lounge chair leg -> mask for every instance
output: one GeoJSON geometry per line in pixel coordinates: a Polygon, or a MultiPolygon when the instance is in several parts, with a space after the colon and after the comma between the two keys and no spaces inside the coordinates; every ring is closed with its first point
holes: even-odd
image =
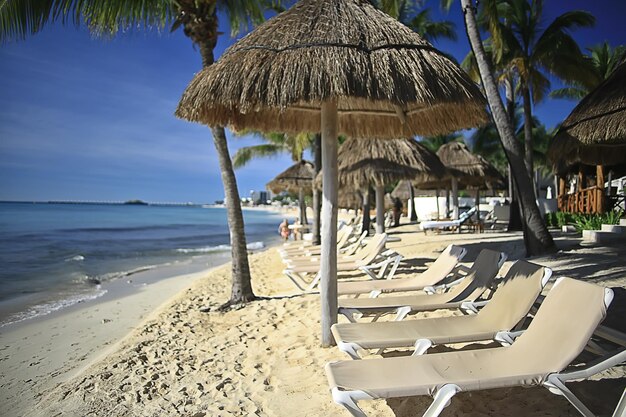
{"type": "Polygon", "coordinates": [[[452,397],[461,390],[457,385],[451,384],[446,384],[438,390],[434,396],[434,400],[430,407],[426,411],[423,415],[423,417],[437,417],[442,412],[444,408],[448,406],[452,397]]]}
{"type": "Polygon", "coordinates": [[[418,356],[424,354],[432,345],[432,341],[428,339],[417,339],[414,345],[414,351],[412,355],[413,356],[418,356]]]}
{"type": "Polygon", "coordinates": [[[337,347],[342,351],[348,354],[352,359],[356,360],[360,360],[361,358],[358,352],[361,348],[361,346],[355,343],[338,341],[337,343],[337,347]]]}
{"type": "Polygon", "coordinates": [[[370,278],[370,279],[374,280],[378,279],[376,275],[372,270],[367,267],[360,267],[361,270],[367,274],[370,278]]]}
{"type": "Polygon", "coordinates": [[[343,406],[355,417],[367,417],[363,410],[359,408],[356,402],[361,399],[372,399],[374,398],[362,391],[342,391],[337,388],[332,388],[332,394],[333,400],[338,404],[343,406]]]}
{"type": "Polygon", "coordinates": [[[565,385],[558,377],[556,374],[554,374],[549,376],[547,381],[543,385],[547,387],[550,392],[557,395],[561,395],[565,397],[583,416],[588,417],[595,417],[595,416],[565,385]]]}
{"type": "Polygon", "coordinates": [[[397,309],[396,314],[396,319],[395,317],[394,321],[402,321],[411,311],[411,307],[409,306],[405,306],[397,309]]]}
{"type": "Polygon", "coordinates": [[[358,313],[358,310],[346,308],[339,308],[338,313],[343,315],[351,322],[356,324],[356,320],[354,316],[358,313]]]}
{"type": "Polygon", "coordinates": [[[387,279],[392,279],[403,257],[402,255],[397,255],[399,256],[395,257],[393,265],[387,277],[387,279]]]}
{"type": "Polygon", "coordinates": [[[319,271],[316,275],[311,283],[306,289],[308,291],[310,291],[315,288],[318,284],[321,278],[321,271],[319,271]]]}
{"type": "Polygon", "coordinates": [[[283,272],[302,292],[307,291],[307,289],[300,285],[300,284],[295,278],[290,270],[284,270],[283,272]]]}

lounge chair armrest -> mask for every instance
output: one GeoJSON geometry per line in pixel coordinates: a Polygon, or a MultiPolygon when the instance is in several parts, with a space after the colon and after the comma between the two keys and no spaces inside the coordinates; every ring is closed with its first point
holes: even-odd
{"type": "Polygon", "coordinates": [[[474,314],[478,313],[478,309],[484,306],[488,303],[488,299],[483,301],[466,301],[461,304],[460,308],[463,312],[465,314],[474,314]]]}
{"type": "Polygon", "coordinates": [[[467,266],[461,264],[457,264],[453,270],[452,272],[454,276],[460,276],[463,274],[468,274],[471,270],[471,268],[467,266]]]}
{"type": "Polygon", "coordinates": [[[426,294],[431,295],[436,293],[437,289],[435,286],[427,286],[423,288],[423,290],[426,294]]]}
{"type": "Polygon", "coordinates": [[[512,345],[516,338],[520,336],[524,333],[524,329],[519,331],[498,331],[494,337],[494,340],[504,346],[508,346],[512,345]]]}
{"type": "Polygon", "coordinates": [[[459,284],[464,278],[460,278],[456,280],[449,283],[437,285],[435,286],[428,286],[423,289],[429,296],[438,292],[442,292],[454,286],[459,284]]]}
{"type": "Polygon", "coordinates": [[[361,350],[363,350],[361,346],[356,343],[353,342],[349,342],[337,341],[337,347],[342,351],[349,355],[352,359],[357,360],[361,359],[361,357],[358,352],[361,350]]]}
{"type": "Polygon", "coordinates": [[[588,378],[596,374],[626,361],[626,349],[622,348],[612,352],[596,360],[591,362],[585,367],[581,369],[577,369],[571,372],[567,372],[552,374],[548,377],[548,381],[555,378],[563,382],[588,378]]]}

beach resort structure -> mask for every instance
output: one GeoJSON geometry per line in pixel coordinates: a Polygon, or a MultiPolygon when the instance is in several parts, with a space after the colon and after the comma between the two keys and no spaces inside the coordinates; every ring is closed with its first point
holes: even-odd
{"type": "Polygon", "coordinates": [[[624,208],[624,194],[623,181],[619,182],[621,189],[615,189],[613,179],[626,176],[626,58],[612,74],[593,91],[584,97],[565,120],[551,143],[548,155],[552,161],[555,172],[559,176],[558,195],[558,207],[560,211],[575,213],[588,213],[592,214],[603,213],[617,206],[624,208]]]}

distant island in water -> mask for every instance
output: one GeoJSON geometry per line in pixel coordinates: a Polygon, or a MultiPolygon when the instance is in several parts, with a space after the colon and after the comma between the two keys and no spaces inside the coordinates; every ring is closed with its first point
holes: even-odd
{"type": "Polygon", "coordinates": [[[198,207],[210,206],[204,203],[180,202],[148,202],[138,199],[131,199],[133,200],[121,201],[92,201],[66,200],[34,201],[0,201],[0,203],[7,204],[55,204],[78,205],[123,205],[146,206],[175,206],[198,207]]]}

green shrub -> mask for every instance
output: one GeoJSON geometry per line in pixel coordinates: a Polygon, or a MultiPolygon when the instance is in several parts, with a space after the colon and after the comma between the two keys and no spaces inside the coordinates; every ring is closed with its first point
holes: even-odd
{"type": "Polygon", "coordinates": [[[601,229],[602,224],[618,224],[621,217],[622,217],[623,213],[622,211],[611,211],[601,214],[574,214],[573,217],[574,223],[577,231],[588,230],[597,230],[601,229]]]}

